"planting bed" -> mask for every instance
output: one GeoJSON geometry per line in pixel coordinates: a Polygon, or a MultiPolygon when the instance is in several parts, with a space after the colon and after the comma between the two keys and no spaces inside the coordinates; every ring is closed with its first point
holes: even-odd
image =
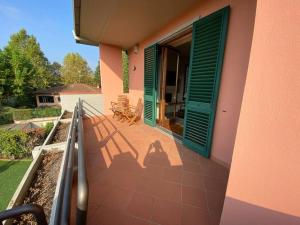
{"type": "Polygon", "coordinates": [[[62,117],[62,119],[68,119],[72,118],[73,113],[68,111],[65,111],[62,117]]]}
{"type": "MultiPolygon", "coordinates": [[[[48,222],[49,222],[53,200],[55,192],[57,180],[60,168],[63,152],[52,151],[51,152],[43,153],[43,158],[41,164],[35,174],[35,176],[27,193],[24,202],[24,204],[30,203],[34,203],[42,206],[44,209],[48,222]]],[[[29,224],[36,224],[34,217],[31,215],[25,215],[12,222],[15,224],[22,225],[29,224]]]]}
{"type": "Polygon", "coordinates": [[[65,142],[67,139],[68,132],[70,125],[70,123],[62,123],[60,121],[56,128],[55,132],[50,143],[52,144],[57,143],[65,142]]]}

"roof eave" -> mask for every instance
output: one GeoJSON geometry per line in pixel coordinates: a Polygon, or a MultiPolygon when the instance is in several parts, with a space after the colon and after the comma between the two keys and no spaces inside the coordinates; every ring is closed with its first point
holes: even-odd
{"type": "Polygon", "coordinates": [[[81,4],[81,0],[73,0],[73,14],[74,22],[73,20],[74,26],[73,24],[74,29],[73,32],[73,36],[76,42],[77,43],[89,45],[94,46],[99,46],[99,43],[97,43],[86,38],[80,36],[80,18],[81,4]]]}

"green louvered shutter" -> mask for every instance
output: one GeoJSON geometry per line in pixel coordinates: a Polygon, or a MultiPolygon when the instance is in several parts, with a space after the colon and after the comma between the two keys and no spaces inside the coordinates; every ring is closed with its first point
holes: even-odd
{"type": "Polygon", "coordinates": [[[156,122],[156,89],[157,67],[158,49],[157,45],[153,45],[145,49],[144,54],[144,122],[149,125],[154,126],[155,126],[156,122]]]}
{"type": "Polygon", "coordinates": [[[202,18],[193,24],[193,34],[188,85],[185,114],[183,143],[190,148],[195,151],[208,158],[210,154],[215,114],[219,88],[226,37],[229,12],[229,7],[226,7],[208,16],[202,18]]]}

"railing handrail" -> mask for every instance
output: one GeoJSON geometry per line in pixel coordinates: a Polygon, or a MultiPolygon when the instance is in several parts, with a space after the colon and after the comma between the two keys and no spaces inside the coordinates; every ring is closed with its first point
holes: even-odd
{"type": "Polygon", "coordinates": [[[71,133],[69,149],[68,161],[67,168],[65,172],[65,181],[64,185],[63,198],[61,211],[61,215],[60,224],[63,225],[68,225],[70,220],[71,200],[72,192],[73,174],[74,158],[74,154],[76,134],[76,121],[78,113],[77,108],[79,107],[76,105],[73,113],[74,117],[74,123],[72,127],[70,127],[71,133]]]}
{"type": "Polygon", "coordinates": [[[76,223],[77,225],[81,225],[86,223],[87,210],[88,206],[88,198],[89,194],[88,183],[86,172],[85,156],[84,151],[84,139],[83,132],[84,134],[83,127],[82,117],[83,115],[82,102],[79,98],[78,107],[78,176],[77,197],[77,208],[76,223]]]}
{"type": "Polygon", "coordinates": [[[68,164],[70,151],[70,147],[72,136],[72,131],[76,120],[75,113],[73,113],[69,129],[67,138],[67,142],[65,150],[64,161],[65,162],[62,162],[63,167],[62,170],[62,176],[60,185],[59,189],[59,193],[57,199],[57,203],[54,220],[53,223],[55,225],[59,225],[62,211],[62,208],[64,196],[64,191],[66,175],[66,172],[68,164]]]}
{"type": "Polygon", "coordinates": [[[72,190],[73,173],[74,161],[74,154],[76,134],[76,130],[77,128],[78,146],[78,152],[77,161],[78,168],[77,173],[78,173],[77,188],[77,201],[76,224],[79,225],[85,225],[86,221],[87,212],[88,204],[88,183],[86,173],[86,168],[84,152],[83,127],[82,117],[83,115],[82,102],[80,98],[74,109],[72,120],[69,131],[66,149],[65,157],[64,166],[62,174],[62,180],[60,188],[60,193],[58,197],[56,214],[55,218],[54,225],[68,225],[70,222],[70,217],[72,190]]]}
{"type": "Polygon", "coordinates": [[[38,225],[48,225],[44,211],[42,206],[35,204],[24,204],[26,205],[17,206],[13,208],[0,212],[0,223],[1,225],[3,221],[10,219],[16,218],[22,215],[27,214],[33,214],[35,218],[38,225]]]}
{"type": "MultiPolygon", "coordinates": [[[[56,206],[53,220],[50,224],[57,225],[66,225],[70,224],[70,219],[71,205],[74,164],[75,154],[74,156],[76,137],[76,131],[77,129],[78,145],[78,163],[77,161],[78,169],[77,200],[76,223],[78,225],[85,225],[86,221],[88,205],[88,198],[89,194],[88,183],[86,172],[86,168],[84,148],[83,124],[82,117],[83,115],[82,102],[79,98],[79,100],[74,109],[74,110],[68,133],[66,146],[61,171],[61,181],[58,189],[59,193],[57,197],[56,206]]],[[[35,204],[25,204],[27,205],[18,206],[11,209],[0,212],[0,225],[2,225],[2,221],[16,217],[21,215],[30,213],[34,215],[38,225],[47,225],[47,221],[42,207],[35,204]]]]}

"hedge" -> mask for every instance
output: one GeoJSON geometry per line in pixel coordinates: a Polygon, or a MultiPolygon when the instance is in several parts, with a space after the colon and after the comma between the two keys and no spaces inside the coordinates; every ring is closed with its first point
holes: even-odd
{"type": "Polygon", "coordinates": [[[0,125],[9,124],[14,122],[13,119],[13,113],[11,112],[4,112],[6,113],[0,112],[0,125]]]}
{"type": "Polygon", "coordinates": [[[26,109],[16,109],[13,113],[13,119],[16,120],[26,120],[34,118],[53,117],[58,116],[61,114],[61,110],[60,108],[46,107],[44,108],[26,109]]]}

